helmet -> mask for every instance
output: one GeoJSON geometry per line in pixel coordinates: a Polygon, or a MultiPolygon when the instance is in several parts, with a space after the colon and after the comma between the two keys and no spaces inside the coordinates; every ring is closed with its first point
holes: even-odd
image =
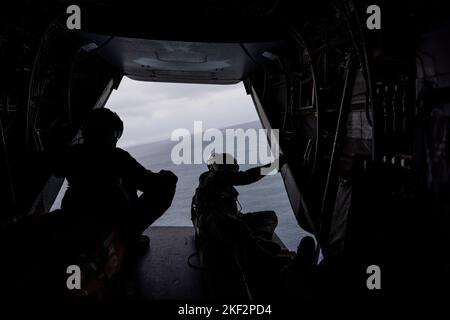
{"type": "Polygon", "coordinates": [[[239,170],[239,166],[236,160],[232,155],[225,153],[212,153],[207,162],[208,169],[215,172],[219,171],[223,171],[227,170],[232,171],[237,171],[239,170]]]}
{"type": "Polygon", "coordinates": [[[122,121],[117,114],[110,110],[106,108],[97,109],[91,110],[88,115],[87,119],[82,128],[82,133],[84,138],[90,140],[100,141],[112,137],[117,141],[122,134],[124,129],[122,121]]]}

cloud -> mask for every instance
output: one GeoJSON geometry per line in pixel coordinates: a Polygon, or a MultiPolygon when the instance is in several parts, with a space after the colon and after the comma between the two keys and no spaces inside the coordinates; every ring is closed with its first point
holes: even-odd
{"type": "Polygon", "coordinates": [[[251,97],[247,95],[242,83],[234,85],[209,85],[148,82],[135,81],[124,77],[118,89],[113,92],[106,106],[119,114],[124,122],[125,128],[123,136],[119,142],[119,146],[126,147],[164,139],[170,139],[171,132],[176,129],[183,128],[193,131],[193,123],[197,120],[202,120],[204,124],[204,129],[211,128],[221,128],[258,119],[251,97]]]}

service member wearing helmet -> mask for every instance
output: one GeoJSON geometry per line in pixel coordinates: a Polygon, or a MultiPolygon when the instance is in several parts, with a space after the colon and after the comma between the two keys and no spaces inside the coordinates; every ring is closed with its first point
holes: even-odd
{"type": "Polygon", "coordinates": [[[271,164],[252,168],[245,171],[240,171],[238,163],[231,154],[221,153],[211,155],[207,162],[209,170],[201,174],[199,178],[199,185],[193,200],[193,220],[201,237],[206,241],[212,241],[236,251],[240,258],[247,259],[249,250],[258,250],[269,255],[275,255],[280,251],[280,247],[271,240],[277,224],[277,217],[274,211],[251,212],[243,214],[238,199],[238,192],[235,186],[252,184],[263,178],[262,169],[270,167],[271,164]]]}
{"type": "Polygon", "coordinates": [[[54,171],[55,175],[66,178],[68,182],[68,188],[62,201],[62,209],[69,215],[87,218],[91,225],[99,225],[110,224],[119,225],[127,240],[131,243],[137,239],[143,244],[148,243],[148,238],[140,236],[143,231],[166,211],[170,205],[174,196],[177,177],[170,171],[162,170],[156,173],[146,169],[140,164],[127,152],[115,146],[123,131],[123,123],[117,114],[107,108],[91,110],[82,128],[83,143],[73,145],[60,153],[59,157],[55,157],[54,171]],[[137,196],[138,190],[143,192],[141,196],[137,196]]]}

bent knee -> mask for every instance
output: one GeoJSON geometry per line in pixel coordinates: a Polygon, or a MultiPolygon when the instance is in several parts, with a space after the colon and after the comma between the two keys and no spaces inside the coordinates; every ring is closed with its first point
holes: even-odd
{"type": "Polygon", "coordinates": [[[263,211],[258,213],[264,220],[275,226],[279,225],[278,224],[278,218],[275,211],[271,210],[267,210],[269,211],[263,211]]]}
{"type": "Polygon", "coordinates": [[[278,223],[278,218],[275,211],[267,211],[268,219],[271,219],[269,220],[273,221],[274,225],[277,225],[278,223]]]}

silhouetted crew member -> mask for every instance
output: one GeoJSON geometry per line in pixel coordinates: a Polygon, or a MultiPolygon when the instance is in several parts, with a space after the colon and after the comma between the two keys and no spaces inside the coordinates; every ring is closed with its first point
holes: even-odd
{"type": "Polygon", "coordinates": [[[170,207],[174,195],[177,178],[171,171],[162,170],[157,173],[152,172],[141,165],[127,152],[115,146],[123,131],[123,123],[117,114],[108,109],[91,110],[86,121],[82,127],[83,144],[76,144],[69,147],[56,164],[55,174],[67,178],[68,188],[63,198],[61,208],[70,215],[86,218],[87,221],[92,221],[94,226],[108,224],[119,227],[128,241],[140,240],[148,243],[148,238],[139,235],[170,207]],[[138,197],[137,190],[144,192],[138,197]]]}
{"type": "Polygon", "coordinates": [[[278,221],[275,211],[252,212],[243,214],[238,201],[238,192],[234,186],[246,185],[251,184],[265,177],[260,171],[264,168],[268,168],[270,164],[249,169],[245,171],[240,171],[236,160],[230,154],[213,154],[208,161],[208,171],[201,174],[199,178],[199,185],[193,200],[193,219],[199,230],[201,236],[233,250],[244,260],[248,259],[248,254],[267,255],[277,255],[280,250],[279,244],[272,242],[272,238],[278,221]]]}

